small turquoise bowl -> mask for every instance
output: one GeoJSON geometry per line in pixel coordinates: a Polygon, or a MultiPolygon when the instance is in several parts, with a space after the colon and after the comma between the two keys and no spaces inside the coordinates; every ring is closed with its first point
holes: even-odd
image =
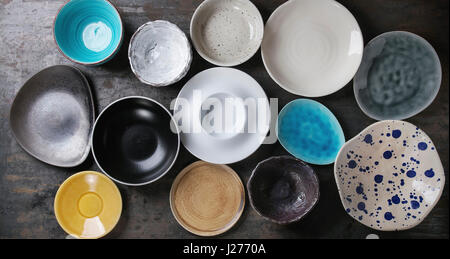
{"type": "Polygon", "coordinates": [[[85,65],[100,65],[110,60],[118,51],[122,43],[124,33],[123,24],[118,10],[107,0],[71,0],[61,8],[54,22],[54,36],[56,43],[63,55],[73,62],[85,65]]]}
{"type": "Polygon", "coordinates": [[[311,164],[320,165],[326,165],[334,163],[338,153],[345,142],[344,134],[340,124],[334,115],[330,110],[320,103],[309,99],[297,99],[287,104],[282,110],[279,115],[277,125],[277,136],[282,146],[290,153],[297,158],[311,164]]]}

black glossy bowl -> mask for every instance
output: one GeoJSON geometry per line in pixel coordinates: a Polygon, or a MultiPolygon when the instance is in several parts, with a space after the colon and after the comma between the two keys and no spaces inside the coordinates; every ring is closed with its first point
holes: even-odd
{"type": "Polygon", "coordinates": [[[319,180],[313,169],[308,165],[302,161],[290,156],[271,157],[259,163],[253,171],[251,176],[247,184],[247,188],[251,205],[259,215],[273,222],[280,224],[287,224],[299,221],[302,218],[314,207],[319,198],[319,180]]]}
{"type": "Polygon", "coordinates": [[[175,162],[180,148],[180,139],[178,130],[169,111],[157,102],[148,98],[132,96],[118,100],[109,105],[98,117],[94,126],[92,137],[92,150],[94,158],[97,164],[104,173],[116,182],[127,185],[135,186],[148,184],[157,180],[166,174],[175,162]],[[176,133],[171,130],[171,125],[175,129],[176,133]]]}

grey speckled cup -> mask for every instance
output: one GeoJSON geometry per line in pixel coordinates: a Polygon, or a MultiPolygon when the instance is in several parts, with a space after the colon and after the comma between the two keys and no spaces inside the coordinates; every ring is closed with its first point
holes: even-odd
{"type": "Polygon", "coordinates": [[[412,117],[425,109],[432,103],[439,91],[442,77],[442,70],[438,55],[431,45],[423,38],[412,33],[401,31],[394,31],[382,34],[370,41],[365,48],[362,63],[354,79],[354,93],[359,106],[366,115],[377,120],[403,120],[412,117]]]}
{"type": "Polygon", "coordinates": [[[167,21],[158,20],[146,23],[139,28],[134,34],[130,42],[128,54],[132,70],[141,82],[154,86],[165,86],[173,84],[182,79],[187,73],[190,67],[192,60],[192,50],[188,39],[182,30],[177,26],[167,21]]]}

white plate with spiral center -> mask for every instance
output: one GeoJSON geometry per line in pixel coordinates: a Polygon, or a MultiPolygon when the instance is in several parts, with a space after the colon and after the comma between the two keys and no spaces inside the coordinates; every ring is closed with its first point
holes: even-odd
{"type": "Polygon", "coordinates": [[[290,0],[275,10],[266,24],[262,46],[262,56],[266,69],[274,81],[286,90],[294,94],[309,97],[320,97],[334,93],[349,83],[356,73],[361,63],[364,45],[361,31],[355,18],[345,7],[333,0],[290,0]]]}

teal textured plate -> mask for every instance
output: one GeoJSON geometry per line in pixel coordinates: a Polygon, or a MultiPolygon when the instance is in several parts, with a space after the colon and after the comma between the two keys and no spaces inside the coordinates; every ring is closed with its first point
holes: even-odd
{"type": "Polygon", "coordinates": [[[338,121],[331,111],[323,105],[315,101],[306,99],[297,99],[286,105],[279,114],[277,126],[277,136],[282,146],[290,153],[294,156],[308,163],[320,165],[325,165],[333,163],[340,149],[345,142],[344,133],[338,121]]]}

